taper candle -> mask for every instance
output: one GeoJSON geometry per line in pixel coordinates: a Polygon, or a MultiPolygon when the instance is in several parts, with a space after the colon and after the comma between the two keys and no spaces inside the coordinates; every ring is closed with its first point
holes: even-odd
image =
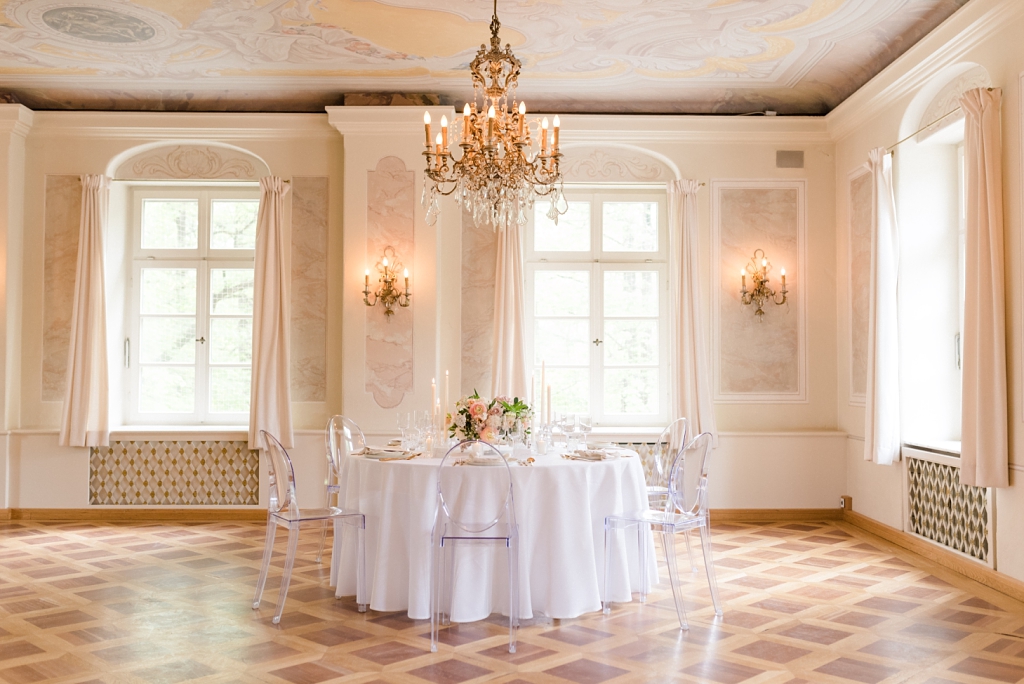
{"type": "Polygon", "coordinates": [[[540,406],[540,411],[541,419],[546,423],[544,409],[545,404],[544,397],[546,377],[546,362],[542,361],[540,384],[541,393],[540,406]]]}
{"type": "Polygon", "coordinates": [[[409,288],[409,274],[408,269],[404,269],[404,273],[405,291],[408,296],[409,288]]]}
{"type": "Polygon", "coordinates": [[[447,117],[443,114],[441,121],[441,126],[442,146],[443,150],[447,151],[449,146],[448,141],[448,124],[447,117]]]}
{"type": "Polygon", "coordinates": [[[558,115],[556,115],[553,120],[553,152],[558,152],[559,142],[560,120],[558,115]]]}
{"type": "Polygon", "coordinates": [[[429,112],[425,112],[423,118],[425,127],[426,143],[426,147],[429,149],[431,145],[431,118],[429,112]]]}
{"type": "Polygon", "coordinates": [[[436,400],[436,383],[435,378],[432,378],[431,383],[431,403],[432,411],[436,400]]]}
{"type": "Polygon", "coordinates": [[[525,116],[526,111],[525,106],[525,102],[520,101],[518,109],[519,114],[518,125],[518,136],[521,142],[524,136],[525,116]]]}
{"type": "Polygon", "coordinates": [[[444,405],[444,410],[446,411],[450,408],[449,399],[449,372],[447,369],[445,372],[445,382],[444,405]]]}
{"type": "Polygon", "coordinates": [[[546,421],[549,425],[551,422],[551,416],[552,412],[551,401],[551,385],[548,384],[546,392],[546,403],[547,419],[546,421]]]}
{"type": "Polygon", "coordinates": [[[548,142],[548,132],[549,124],[548,120],[545,116],[542,121],[541,149],[541,154],[544,155],[546,154],[548,142]]]}
{"type": "Polygon", "coordinates": [[[463,129],[462,142],[465,144],[471,142],[470,137],[470,125],[471,115],[469,103],[466,103],[463,110],[463,129]]]}

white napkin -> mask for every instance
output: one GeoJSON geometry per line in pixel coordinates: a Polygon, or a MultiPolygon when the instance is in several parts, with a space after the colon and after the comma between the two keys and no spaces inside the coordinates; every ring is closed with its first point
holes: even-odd
{"type": "Polygon", "coordinates": [[[399,447],[392,447],[388,446],[382,447],[367,446],[360,453],[368,458],[399,458],[407,456],[409,452],[399,447]]]}
{"type": "Polygon", "coordinates": [[[610,460],[618,457],[617,453],[611,453],[607,451],[599,449],[579,449],[566,455],[572,460],[595,461],[610,460]]]}

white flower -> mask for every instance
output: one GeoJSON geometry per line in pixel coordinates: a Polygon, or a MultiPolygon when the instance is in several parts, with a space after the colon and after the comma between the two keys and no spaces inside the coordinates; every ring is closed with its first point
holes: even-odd
{"type": "Polygon", "coordinates": [[[459,413],[455,415],[454,421],[455,425],[460,428],[464,428],[466,423],[466,418],[464,414],[459,413]]]}

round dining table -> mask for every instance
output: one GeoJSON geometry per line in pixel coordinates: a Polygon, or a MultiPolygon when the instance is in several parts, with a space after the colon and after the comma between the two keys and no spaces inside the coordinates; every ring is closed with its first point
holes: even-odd
{"type": "MultiPolygon", "coordinates": [[[[643,468],[637,453],[624,449],[611,452],[612,458],[598,461],[567,460],[556,449],[544,455],[532,454],[533,464],[511,463],[514,510],[519,532],[520,617],[572,618],[601,609],[604,587],[604,517],[645,508],[648,504],[643,468]]],[[[429,619],[433,527],[436,513],[439,458],[418,457],[408,460],[382,460],[354,455],[341,499],[343,508],[364,513],[366,521],[365,542],[369,607],[377,611],[405,611],[411,619],[429,619]]],[[[456,555],[452,621],[467,622],[483,619],[495,612],[508,613],[508,567],[505,547],[472,546],[456,555]]],[[[647,587],[658,581],[651,533],[645,529],[645,545],[635,533],[612,545],[608,590],[612,601],[626,603],[641,586],[639,555],[641,546],[646,550],[647,587]]],[[[356,594],[355,535],[345,534],[331,569],[331,585],[341,587],[341,595],[356,594]]],[[[465,466],[465,476],[482,487],[499,487],[504,466],[465,466]]]]}

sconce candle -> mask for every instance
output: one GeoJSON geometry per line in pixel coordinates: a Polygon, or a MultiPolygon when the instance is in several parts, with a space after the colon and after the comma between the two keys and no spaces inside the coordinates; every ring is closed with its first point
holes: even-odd
{"type": "Polygon", "coordinates": [[[756,304],[755,313],[760,323],[765,312],[763,308],[764,302],[773,301],[777,306],[787,303],[787,294],[785,269],[781,269],[781,290],[777,293],[768,285],[769,281],[768,274],[772,268],[770,263],[765,256],[763,250],[757,249],[747,267],[741,270],[741,302],[745,305],[756,304]],[[753,289],[748,291],[745,277],[749,273],[753,278],[753,289]]]}
{"type": "Polygon", "coordinates": [[[431,118],[429,112],[425,112],[423,117],[424,121],[426,138],[426,146],[429,151],[431,144],[431,118]]]}
{"type": "Polygon", "coordinates": [[[379,300],[383,305],[385,315],[390,323],[390,318],[394,313],[395,304],[404,308],[410,306],[410,298],[408,269],[404,269],[405,285],[405,292],[399,292],[395,287],[398,271],[402,269],[402,264],[396,260],[394,247],[386,246],[381,260],[377,265],[377,269],[380,274],[378,281],[383,285],[375,292],[371,292],[369,284],[369,269],[366,270],[364,285],[364,303],[368,306],[375,306],[379,300]],[[391,259],[390,263],[388,257],[390,253],[391,259]]]}

